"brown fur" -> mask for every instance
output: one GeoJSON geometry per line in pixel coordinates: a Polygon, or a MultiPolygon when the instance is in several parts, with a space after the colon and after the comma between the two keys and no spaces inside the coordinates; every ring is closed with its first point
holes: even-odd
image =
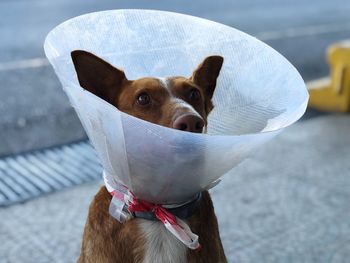
{"type": "MultiPolygon", "coordinates": [[[[127,79],[123,71],[115,68],[105,61],[90,53],[83,51],[72,51],[72,57],[81,86],[127,113],[142,119],[165,126],[175,128],[175,121],[182,116],[191,113],[189,109],[185,107],[181,108],[177,107],[176,102],[171,98],[178,98],[190,104],[201,117],[205,125],[209,113],[213,107],[211,100],[216,84],[216,80],[218,76],[224,59],[218,56],[212,56],[205,59],[193,73],[190,78],[180,77],[173,77],[168,79],[171,90],[165,89],[157,78],[144,78],[132,81],[127,79]],[[143,106],[137,102],[141,94],[147,94],[151,102],[143,106]],[[198,96],[193,97],[193,90],[198,96]]],[[[120,223],[109,214],[109,205],[112,197],[103,186],[90,205],[88,217],[85,227],[79,263],[142,263],[144,258],[144,241],[141,231],[138,227],[137,218],[131,219],[123,224],[120,223]]],[[[199,241],[202,246],[200,251],[187,250],[188,263],[226,263],[226,259],[219,235],[218,225],[213,206],[209,193],[205,191],[199,208],[187,221],[192,231],[199,235],[199,241]]],[[[194,130],[188,131],[199,132],[194,130]]]]}
{"type": "Polygon", "coordinates": [[[90,206],[87,220],[84,231],[80,259],[79,257],[78,263],[96,263],[100,262],[107,263],[131,263],[142,262],[144,253],[143,248],[144,241],[141,236],[136,233],[140,232],[134,219],[130,220],[123,224],[120,223],[109,214],[109,205],[111,200],[111,196],[108,192],[105,187],[102,187],[95,197],[90,206]]]}
{"type": "MultiPolygon", "coordinates": [[[[100,262],[107,263],[142,263],[144,254],[143,247],[144,242],[136,221],[139,219],[132,219],[123,224],[120,223],[109,214],[108,210],[111,197],[105,187],[102,187],[95,197],[90,206],[88,218],[84,230],[81,254],[78,263],[96,263],[100,262]]],[[[195,214],[190,217],[187,221],[192,231],[200,236],[199,240],[202,246],[201,251],[196,251],[188,250],[188,263],[227,263],[219,234],[218,225],[213,206],[209,193],[205,191],[199,208],[195,214]]]]}

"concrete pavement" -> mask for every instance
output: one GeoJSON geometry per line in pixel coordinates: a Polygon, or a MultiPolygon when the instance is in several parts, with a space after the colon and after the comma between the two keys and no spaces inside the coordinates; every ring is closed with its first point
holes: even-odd
{"type": "MultiPolygon", "coordinates": [[[[222,181],[212,192],[225,250],[230,262],[243,263],[269,262],[270,263],[299,262],[332,263],[348,262],[350,255],[350,138],[349,133],[350,115],[328,115],[314,118],[310,120],[298,123],[287,129],[276,138],[257,151],[255,155],[224,177],[222,181]]],[[[79,252],[80,242],[88,205],[99,187],[97,183],[90,183],[0,210],[0,263],[21,262],[30,263],[59,262],[66,263],[75,261],[79,252]]]]}

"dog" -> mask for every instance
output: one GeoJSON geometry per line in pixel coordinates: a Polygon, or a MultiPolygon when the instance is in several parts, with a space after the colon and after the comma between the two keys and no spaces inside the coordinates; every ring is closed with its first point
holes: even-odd
{"type": "MultiPolygon", "coordinates": [[[[209,56],[204,59],[189,78],[178,76],[163,78],[147,77],[135,80],[128,80],[124,72],[93,54],[82,50],[74,50],[71,55],[80,85],[87,90],[124,112],[141,119],[164,126],[189,132],[202,133],[207,125],[207,116],[213,108],[212,98],[223,62],[223,56],[209,56]]],[[[198,234],[201,247],[199,251],[189,249],[169,232],[160,221],[134,217],[122,224],[109,214],[109,207],[112,197],[104,185],[95,196],[90,206],[87,220],[84,230],[81,251],[78,263],[207,263],[223,263],[227,262],[219,234],[218,224],[211,198],[208,191],[203,191],[190,216],[184,219],[194,233],[198,234]]]]}

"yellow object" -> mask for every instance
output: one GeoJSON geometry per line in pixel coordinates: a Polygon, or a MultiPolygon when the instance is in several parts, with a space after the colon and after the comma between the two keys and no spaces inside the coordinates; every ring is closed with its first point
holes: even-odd
{"type": "Polygon", "coordinates": [[[340,112],[350,112],[350,40],[331,45],[328,50],[328,60],[331,68],[330,77],[316,80],[308,83],[307,85],[310,96],[309,103],[309,107],[310,107],[325,111],[340,112]]]}

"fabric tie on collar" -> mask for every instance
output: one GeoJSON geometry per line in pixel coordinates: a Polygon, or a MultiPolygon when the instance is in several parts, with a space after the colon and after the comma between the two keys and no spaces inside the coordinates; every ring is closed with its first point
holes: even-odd
{"type": "Polygon", "coordinates": [[[156,218],[179,240],[189,248],[193,250],[200,250],[201,247],[198,241],[199,237],[193,233],[187,224],[182,220],[173,214],[166,208],[161,205],[155,204],[138,199],[135,195],[124,186],[116,182],[111,183],[111,179],[104,172],[104,177],[105,185],[108,191],[112,196],[112,200],[110,206],[110,214],[115,218],[122,223],[131,218],[133,214],[138,212],[153,213],[156,218]]]}

